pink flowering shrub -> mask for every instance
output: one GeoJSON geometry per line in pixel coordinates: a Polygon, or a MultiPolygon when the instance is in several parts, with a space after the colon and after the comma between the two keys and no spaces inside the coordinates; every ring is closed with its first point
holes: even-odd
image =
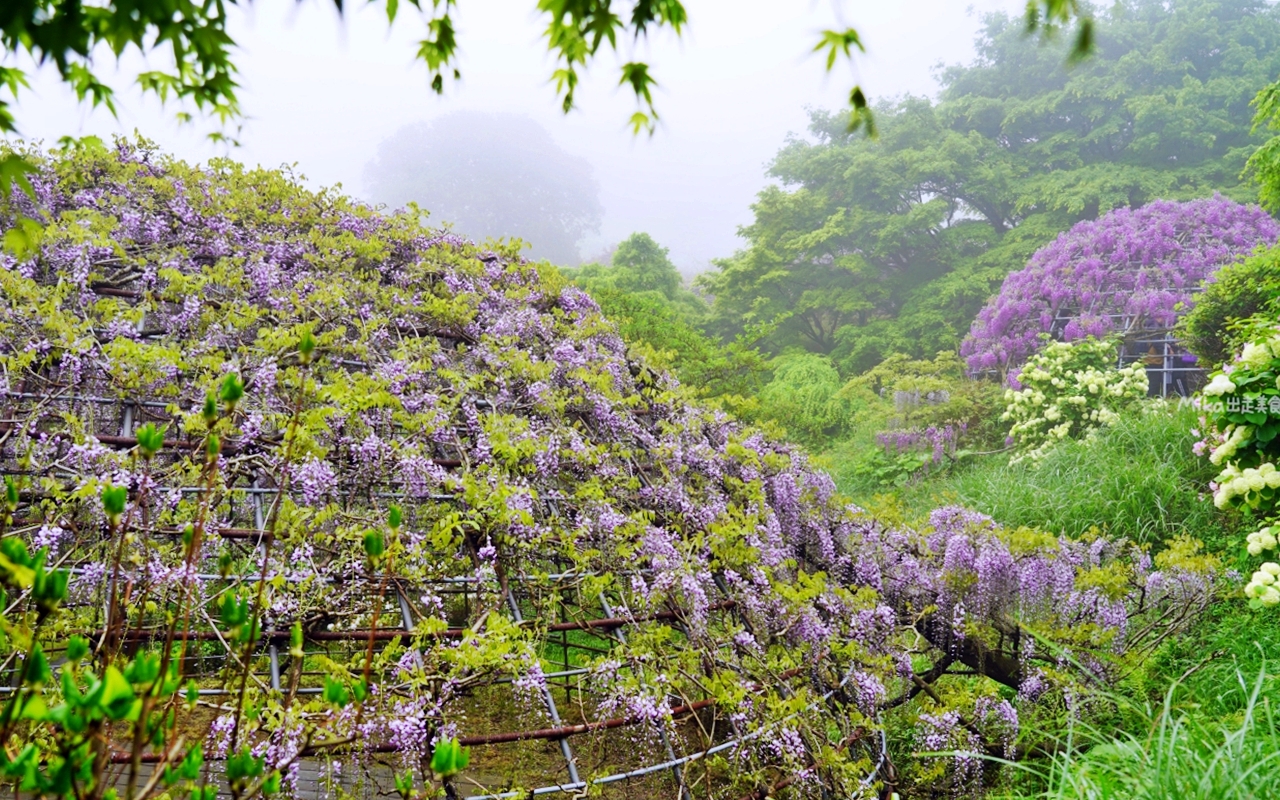
{"type": "Polygon", "coordinates": [[[1217,196],[1184,202],[1156,201],[1137,209],[1116,209],[1095,220],[1080,222],[1034,254],[1025,268],[1007,276],[998,295],[981,310],[960,350],[972,372],[1010,373],[1041,347],[1040,334],[1054,332],[1055,318],[1070,316],[1060,335],[1066,341],[1126,332],[1116,326],[1118,317],[1131,329],[1148,322],[1159,328],[1172,328],[1179,315],[1193,302],[1193,291],[1220,268],[1280,239],[1280,227],[1265,211],[1217,196]]]}

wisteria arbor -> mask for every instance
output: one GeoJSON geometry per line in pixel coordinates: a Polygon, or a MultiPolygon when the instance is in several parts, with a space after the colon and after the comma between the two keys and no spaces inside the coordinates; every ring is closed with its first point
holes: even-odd
{"type": "MultiPolygon", "coordinates": [[[[308,193],[288,176],[217,160],[201,170],[162,157],[143,143],[50,156],[35,153],[34,200],[17,194],[2,211],[6,230],[25,217],[44,226],[30,250],[0,268],[0,367],[3,371],[0,469],[6,477],[0,581],[9,592],[0,651],[6,665],[0,775],[21,792],[95,799],[112,782],[128,800],[168,793],[316,796],[320,780],[405,796],[513,797],[599,789],[607,796],[875,796],[897,779],[882,733],[887,716],[918,718],[925,744],[949,743],[968,752],[1014,752],[1017,708],[1080,682],[1100,682],[1190,619],[1214,592],[1215,566],[1184,542],[1153,559],[1127,545],[999,531],[990,521],[957,509],[940,510],[924,533],[883,526],[847,507],[800,453],[692,403],[670,378],[635,360],[589,298],[520,258],[424,229],[413,215],[383,215],[330,192],[308,193]],[[954,669],[991,678],[943,696],[937,688],[954,669]],[[997,683],[1019,692],[1014,703],[997,697],[997,683]]],[[[947,774],[956,787],[982,778],[969,756],[947,774]]]]}
{"type": "Polygon", "coordinates": [[[1170,333],[1179,314],[1194,302],[1194,292],[1220,268],[1278,240],[1280,227],[1264,210],[1216,196],[1187,202],[1156,201],[1137,209],[1117,209],[1093,221],[1081,222],[1035,253],[1025,268],[1006,277],[999,293],[979,314],[960,350],[972,372],[1010,375],[1041,345],[1043,335],[1066,341],[1119,334],[1127,340],[1121,360],[1146,362],[1159,375],[1150,381],[1153,392],[1186,394],[1196,387],[1187,379],[1200,373],[1192,357],[1176,345],[1170,333]]]}

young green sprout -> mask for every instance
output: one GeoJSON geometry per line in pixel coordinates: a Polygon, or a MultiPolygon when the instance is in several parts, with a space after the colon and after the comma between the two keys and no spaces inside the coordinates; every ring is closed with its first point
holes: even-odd
{"type": "Polygon", "coordinates": [[[164,440],[164,428],[158,428],[154,423],[148,423],[136,430],[137,445],[144,459],[149,461],[156,455],[163,446],[164,440]]]}
{"type": "Polygon", "coordinates": [[[430,765],[431,771],[445,779],[450,778],[465,769],[469,763],[469,750],[461,746],[455,737],[438,742],[435,746],[430,765]]]}
{"type": "Polygon", "coordinates": [[[202,407],[202,417],[207,426],[212,426],[217,419],[217,402],[215,396],[211,393],[207,394],[202,407]]]}
{"type": "Polygon", "coordinates": [[[301,364],[310,364],[316,345],[316,341],[310,328],[308,327],[302,331],[299,341],[298,348],[301,364]]]}
{"type": "Polygon", "coordinates": [[[383,537],[381,532],[375,530],[371,530],[365,533],[363,541],[365,552],[368,557],[372,567],[376,569],[379,565],[385,552],[385,546],[383,537]]]}
{"type": "Polygon", "coordinates": [[[5,485],[5,509],[8,514],[12,514],[17,508],[19,501],[19,492],[17,484],[12,476],[6,475],[4,479],[5,485]]]}
{"type": "Polygon", "coordinates": [[[104,510],[112,527],[116,527],[124,513],[127,499],[127,488],[123,486],[108,486],[102,490],[102,499],[104,510]]]}
{"type": "Polygon", "coordinates": [[[228,413],[232,413],[244,395],[244,383],[237,373],[230,373],[224,377],[219,389],[219,396],[228,413]]]}

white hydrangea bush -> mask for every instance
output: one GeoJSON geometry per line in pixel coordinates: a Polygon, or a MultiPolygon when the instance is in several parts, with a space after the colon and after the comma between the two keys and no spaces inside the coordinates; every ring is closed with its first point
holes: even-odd
{"type": "MultiPolygon", "coordinates": [[[[1248,510],[1265,524],[1245,538],[1249,556],[1275,558],[1280,532],[1280,431],[1280,329],[1265,330],[1243,347],[1232,363],[1222,366],[1200,393],[1204,438],[1195,445],[1197,453],[1222,469],[1210,486],[1216,508],[1248,510]]],[[[1280,564],[1273,560],[1263,562],[1246,585],[1245,593],[1254,607],[1280,605],[1280,564]]]]}
{"type": "Polygon", "coordinates": [[[1144,400],[1148,391],[1148,378],[1144,367],[1139,364],[1117,369],[1117,351],[1115,342],[1090,338],[1071,342],[1051,342],[1029,360],[1017,380],[1020,388],[1006,390],[1003,420],[1012,422],[1009,435],[1018,450],[1012,461],[1039,461],[1052,447],[1069,438],[1079,438],[1118,419],[1119,415],[1144,400]]]}

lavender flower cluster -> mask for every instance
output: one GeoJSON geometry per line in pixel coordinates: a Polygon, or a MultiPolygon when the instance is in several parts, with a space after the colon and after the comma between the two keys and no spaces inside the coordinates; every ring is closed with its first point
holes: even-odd
{"type": "Polygon", "coordinates": [[[1041,346],[1041,333],[1058,333],[1065,342],[1092,336],[1101,339],[1114,332],[1146,324],[1168,329],[1194,300],[1195,289],[1223,266],[1252,253],[1257,247],[1274,245],[1280,235],[1280,227],[1261,207],[1242,205],[1216,194],[1213,198],[1182,202],[1156,201],[1136,209],[1116,209],[1095,220],[1078,223],[1032,256],[1026,268],[1008,275],[999,292],[979,314],[960,350],[971,371],[1009,374],[1041,346]],[[1065,318],[1061,332],[1055,328],[1065,318]]]}
{"type": "Polygon", "coordinates": [[[918,451],[928,453],[930,464],[941,464],[945,456],[954,455],[958,438],[967,430],[967,423],[962,422],[957,424],[932,425],[922,429],[908,429],[884,431],[876,435],[876,442],[884,447],[887,455],[894,455],[918,451]]]}

